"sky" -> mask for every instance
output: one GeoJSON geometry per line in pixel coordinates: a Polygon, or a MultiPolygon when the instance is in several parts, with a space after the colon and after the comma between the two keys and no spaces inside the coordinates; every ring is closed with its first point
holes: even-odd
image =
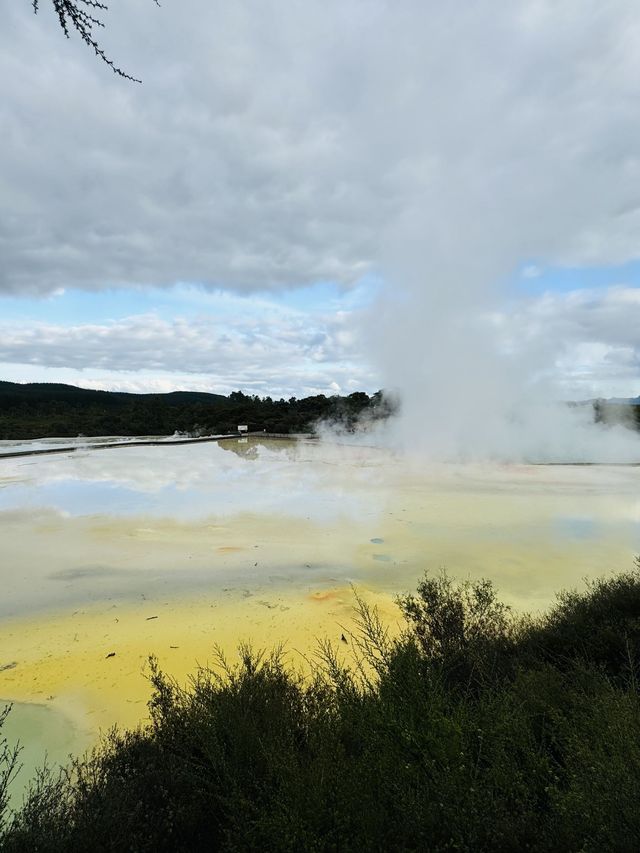
{"type": "Polygon", "coordinates": [[[440,396],[445,385],[469,396],[497,362],[508,363],[519,385],[541,382],[559,399],[640,395],[640,10],[624,0],[522,0],[445,4],[431,0],[233,0],[163,0],[112,0],[98,36],[108,55],[142,84],[116,77],[74,34],[66,40],[47,0],[35,16],[30,0],[15,0],[3,10],[0,58],[0,379],[66,382],[87,387],[146,392],[187,389],[283,396],[423,387],[440,396]]]}

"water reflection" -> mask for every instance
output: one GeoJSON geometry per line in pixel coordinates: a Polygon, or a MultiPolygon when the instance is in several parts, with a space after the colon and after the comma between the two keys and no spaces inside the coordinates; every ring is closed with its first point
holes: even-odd
{"type": "Polygon", "coordinates": [[[0,614],[16,614],[40,607],[125,596],[176,595],[186,589],[219,589],[232,578],[250,589],[277,575],[286,575],[289,584],[305,585],[313,566],[344,583],[359,582],[390,590],[411,588],[424,568],[445,566],[455,574],[485,574],[496,579],[514,600],[542,601],[556,588],[615,566],[626,568],[640,545],[640,469],[629,467],[565,467],[489,465],[435,465],[366,447],[250,438],[187,446],[132,447],[102,450],[80,449],[71,454],[0,460],[0,531],[7,571],[0,614]]]}
{"type": "Polygon", "coordinates": [[[0,460],[0,510],[11,508],[49,508],[72,515],[103,514],[128,516],[139,513],[185,519],[235,513],[248,510],[264,513],[272,511],[325,518],[339,513],[362,512],[359,501],[366,495],[357,496],[355,490],[343,491],[344,502],[339,508],[335,503],[335,491],[315,454],[304,454],[298,442],[235,439],[218,443],[173,447],[132,447],[102,451],[77,451],[71,455],[0,460]],[[247,469],[247,460],[260,463],[247,469]],[[304,467],[293,463],[305,461],[304,467]]]}

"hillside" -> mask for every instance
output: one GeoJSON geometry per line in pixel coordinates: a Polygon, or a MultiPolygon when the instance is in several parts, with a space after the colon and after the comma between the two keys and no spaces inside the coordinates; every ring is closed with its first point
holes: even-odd
{"type": "Polygon", "coordinates": [[[274,400],[269,397],[260,398],[235,391],[228,396],[198,392],[182,391],[163,394],[138,394],[84,389],[70,385],[41,383],[21,384],[2,381],[0,385],[0,439],[21,439],[54,436],[64,437],[106,435],[170,435],[177,431],[192,434],[216,434],[234,431],[239,424],[247,424],[251,430],[283,433],[311,431],[317,420],[336,421],[350,429],[365,412],[372,419],[388,416],[393,408],[380,392],[370,396],[363,392],[356,392],[344,397],[319,395],[302,399],[274,400]]]}

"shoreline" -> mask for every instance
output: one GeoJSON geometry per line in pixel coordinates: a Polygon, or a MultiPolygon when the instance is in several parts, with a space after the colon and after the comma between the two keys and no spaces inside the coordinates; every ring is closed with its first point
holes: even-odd
{"type": "MultiPolygon", "coordinates": [[[[119,448],[191,445],[252,438],[273,441],[310,441],[319,442],[323,440],[320,435],[303,433],[282,433],[248,432],[215,435],[193,438],[172,438],[171,436],[137,440],[135,436],[121,436],[122,440],[97,443],[87,442],[56,447],[4,452],[0,448],[0,459],[14,459],[61,454],[70,454],[80,451],[88,451],[119,448]]],[[[602,467],[633,468],[640,467],[640,461],[545,461],[480,459],[473,462],[485,463],[490,462],[501,465],[566,468],[575,467],[602,467]]],[[[385,449],[376,445],[362,445],[358,443],[341,442],[337,436],[333,443],[339,446],[357,447],[380,450],[385,449]]],[[[27,444],[32,442],[56,440],[56,436],[30,439],[6,439],[10,441],[27,444]]],[[[438,464],[455,465],[466,464],[456,460],[438,460],[438,464]]],[[[97,436],[86,436],[87,439],[103,437],[97,436]]]]}
{"type": "MultiPolygon", "coordinates": [[[[170,446],[216,442],[233,439],[252,438],[260,438],[272,440],[319,440],[317,435],[309,434],[295,434],[250,432],[248,433],[237,433],[191,438],[163,438],[138,440],[134,437],[121,437],[127,440],[99,443],[85,443],[60,447],[46,448],[22,451],[0,452],[0,459],[13,459],[32,456],[71,453],[82,450],[96,450],[129,447],[170,446]]],[[[31,441],[46,441],[48,438],[24,439],[25,444],[31,441]]],[[[9,441],[23,441],[20,439],[10,439],[9,441]]]]}

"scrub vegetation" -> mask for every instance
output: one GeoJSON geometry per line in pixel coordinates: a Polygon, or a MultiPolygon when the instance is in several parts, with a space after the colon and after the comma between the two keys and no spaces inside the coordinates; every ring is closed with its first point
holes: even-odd
{"type": "Polygon", "coordinates": [[[73,763],[60,777],[43,771],[17,814],[5,816],[2,851],[366,851],[628,851],[636,849],[640,832],[640,698],[638,692],[640,649],[640,562],[634,570],[591,583],[584,592],[563,593],[544,617],[515,616],[498,598],[490,582],[454,584],[446,575],[425,575],[415,594],[397,599],[406,621],[402,633],[390,635],[374,610],[359,600],[354,630],[346,637],[351,647],[321,643],[311,677],[295,672],[280,649],[266,655],[241,647],[238,664],[230,665],[220,654],[218,669],[199,669],[188,689],[171,682],[152,662],[150,724],[133,732],[112,732],[92,754],[73,763]]]}
{"type": "Polygon", "coordinates": [[[326,396],[322,394],[300,399],[292,397],[287,400],[233,392],[228,396],[198,392],[176,392],[164,394],[136,394],[85,389],[63,384],[36,383],[22,384],[0,381],[0,439],[29,439],[45,437],[108,436],[172,435],[176,432],[199,435],[235,433],[239,424],[247,424],[250,430],[284,434],[311,432],[318,421],[327,421],[352,430],[357,423],[388,417],[396,407],[380,391],[370,396],[363,392],[355,392],[347,396],[326,396]]]}

